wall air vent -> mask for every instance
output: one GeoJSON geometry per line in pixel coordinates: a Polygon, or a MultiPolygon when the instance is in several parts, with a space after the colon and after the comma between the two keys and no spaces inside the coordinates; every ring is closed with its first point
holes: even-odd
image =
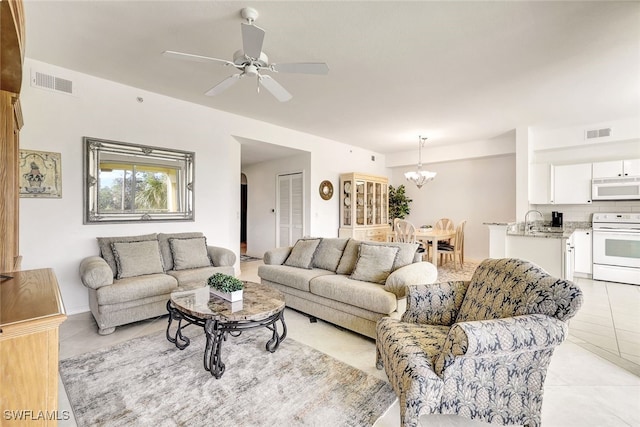
{"type": "Polygon", "coordinates": [[[73,81],[65,79],[52,75],[38,72],[32,70],[31,75],[31,86],[40,88],[56,92],[68,94],[73,94],[73,81]]]}
{"type": "Polygon", "coordinates": [[[612,128],[603,128],[602,129],[598,129],[588,130],[585,131],[585,139],[590,140],[588,139],[593,139],[612,136],[611,135],[612,128]]]}

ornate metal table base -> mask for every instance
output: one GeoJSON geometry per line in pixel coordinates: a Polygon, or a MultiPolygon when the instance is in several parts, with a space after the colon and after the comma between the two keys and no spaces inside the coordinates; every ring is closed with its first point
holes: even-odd
{"type": "Polygon", "coordinates": [[[239,336],[243,330],[261,327],[265,327],[272,331],[272,337],[265,345],[266,350],[272,353],[276,351],[282,341],[286,338],[287,330],[283,310],[259,321],[230,321],[226,322],[215,319],[202,319],[183,312],[172,305],[171,301],[167,302],[167,308],[169,315],[166,337],[168,341],[176,345],[177,349],[184,350],[191,342],[182,332],[185,327],[192,324],[203,327],[206,335],[206,343],[203,360],[205,370],[209,371],[216,379],[220,379],[225,370],[225,365],[222,361],[221,356],[222,341],[226,340],[227,333],[233,337],[239,336]],[[178,322],[175,334],[171,334],[170,329],[174,319],[178,322]],[[282,326],[282,333],[278,332],[278,320],[282,326]]]}

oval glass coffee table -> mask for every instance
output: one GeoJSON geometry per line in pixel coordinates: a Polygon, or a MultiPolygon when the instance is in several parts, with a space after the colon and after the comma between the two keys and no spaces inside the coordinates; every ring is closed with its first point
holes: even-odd
{"type": "Polygon", "coordinates": [[[272,331],[272,337],[266,344],[266,350],[272,353],[276,351],[280,344],[286,337],[287,332],[284,316],[285,303],[283,293],[269,286],[252,282],[244,282],[243,300],[232,303],[214,295],[210,295],[209,286],[185,291],[178,291],[171,293],[167,306],[169,316],[166,334],[167,339],[182,350],[190,344],[190,339],[183,334],[184,327],[191,325],[196,325],[204,328],[206,339],[206,344],[204,352],[204,368],[218,379],[222,376],[225,370],[225,365],[221,359],[222,342],[226,340],[227,335],[238,337],[243,330],[260,327],[265,327],[272,331]],[[174,332],[170,332],[173,320],[177,320],[177,328],[174,332]],[[281,323],[282,333],[278,332],[277,321],[281,323]]]}

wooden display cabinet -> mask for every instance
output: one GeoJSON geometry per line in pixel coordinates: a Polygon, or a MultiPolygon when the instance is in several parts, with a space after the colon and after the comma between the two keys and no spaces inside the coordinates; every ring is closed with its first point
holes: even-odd
{"type": "Polygon", "coordinates": [[[0,385],[0,404],[3,412],[1,425],[56,426],[58,420],[67,419],[58,409],[58,390],[59,326],[66,318],[65,312],[56,278],[52,269],[41,269],[4,273],[0,273],[2,277],[0,284],[0,385]]]}
{"type": "Polygon", "coordinates": [[[387,233],[391,230],[388,221],[388,177],[354,173],[348,173],[340,175],[340,220],[339,237],[351,237],[359,240],[386,241],[387,233]]]}

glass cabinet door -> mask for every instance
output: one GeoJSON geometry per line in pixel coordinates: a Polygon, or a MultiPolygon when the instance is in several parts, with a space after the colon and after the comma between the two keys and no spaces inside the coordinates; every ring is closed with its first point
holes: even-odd
{"type": "Polygon", "coordinates": [[[352,195],[352,184],[351,180],[345,180],[343,184],[342,190],[343,194],[343,226],[350,226],[352,223],[352,202],[353,204],[352,195]]]}
{"type": "Polygon", "coordinates": [[[388,185],[384,184],[382,185],[381,186],[381,220],[380,224],[384,225],[388,224],[388,185]]]}
{"type": "Polygon", "coordinates": [[[366,207],[367,225],[370,225],[374,224],[374,182],[367,182],[366,187],[366,207]]]}
{"type": "Polygon", "coordinates": [[[378,225],[382,224],[382,189],[381,191],[382,183],[375,183],[375,187],[374,198],[375,201],[374,206],[375,211],[374,212],[374,224],[378,225]]]}
{"type": "Polygon", "coordinates": [[[365,181],[356,181],[356,225],[365,225],[365,181]]]}

